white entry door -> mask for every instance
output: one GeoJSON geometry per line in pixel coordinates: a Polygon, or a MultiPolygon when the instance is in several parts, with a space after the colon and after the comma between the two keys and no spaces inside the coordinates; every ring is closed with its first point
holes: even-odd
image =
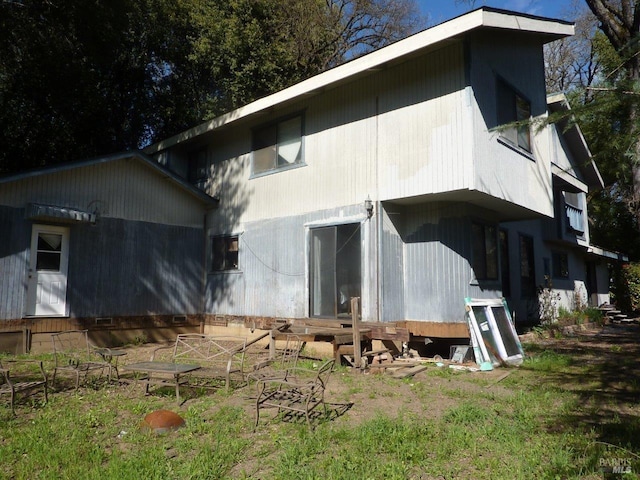
{"type": "Polygon", "coordinates": [[[66,298],[69,240],[69,229],[65,227],[38,225],[34,225],[32,231],[30,260],[28,276],[27,305],[27,316],[64,316],[66,312],[66,298]]]}

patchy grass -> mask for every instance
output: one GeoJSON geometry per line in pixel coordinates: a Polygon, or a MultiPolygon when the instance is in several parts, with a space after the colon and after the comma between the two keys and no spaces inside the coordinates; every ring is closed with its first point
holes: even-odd
{"type": "Polygon", "coordinates": [[[432,365],[413,378],[398,381],[386,375],[358,375],[342,367],[333,374],[327,394],[331,417],[317,419],[314,430],[309,431],[304,421],[292,422],[268,413],[253,431],[253,385],[229,393],[184,388],[185,404],[177,407],[172,389],[156,390],[144,397],[141,385],[108,385],[103,381],[91,381],[76,393],[71,388],[51,393],[49,403],[44,406],[39,395],[20,398],[14,418],[4,397],[0,397],[0,479],[165,479],[169,478],[214,479],[357,479],[378,478],[391,479],[466,478],[483,479],[602,478],[603,462],[628,461],[631,471],[623,478],[635,478],[640,469],[638,387],[640,350],[634,344],[629,343],[583,337],[545,340],[543,344],[527,345],[528,358],[521,368],[488,372],[457,372],[432,365]],[[186,427],[160,436],[139,428],[144,415],[160,408],[178,412],[186,421],[186,427]]]}

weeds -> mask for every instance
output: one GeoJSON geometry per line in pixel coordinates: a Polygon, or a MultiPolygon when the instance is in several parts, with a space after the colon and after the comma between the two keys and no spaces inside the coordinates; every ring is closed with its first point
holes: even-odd
{"type": "Polygon", "coordinates": [[[229,394],[218,391],[193,391],[186,406],[176,407],[173,395],[141,397],[136,389],[99,384],[82,387],[77,395],[68,391],[52,394],[46,406],[20,401],[16,418],[0,403],[0,478],[162,479],[167,478],[214,479],[256,478],[268,479],[369,479],[469,478],[480,479],[580,478],[600,475],[598,459],[617,454],[613,449],[597,443],[605,439],[637,454],[634,446],[640,423],[622,415],[612,416],[606,427],[595,428],[575,419],[601,415],[594,402],[580,395],[582,387],[597,393],[587,382],[598,373],[567,355],[531,345],[525,363],[498,384],[481,373],[456,373],[446,368],[431,368],[409,381],[399,381],[384,375],[356,375],[341,368],[331,379],[338,387],[332,401],[343,401],[357,394],[361,402],[376,401],[377,408],[365,408],[364,418],[347,413],[331,421],[318,423],[312,432],[302,423],[274,420],[253,431],[253,404],[246,398],[254,389],[238,389],[229,394]],[[179,411],[187,426],[165,435],[146,433],[138,427],[146,413],[162,408],[179,411]],[[447,403],[436,413],[432,412],[438,398],[447,403]],[[396,410],[382,409],[379,405],[396,406],[396,410]]]}

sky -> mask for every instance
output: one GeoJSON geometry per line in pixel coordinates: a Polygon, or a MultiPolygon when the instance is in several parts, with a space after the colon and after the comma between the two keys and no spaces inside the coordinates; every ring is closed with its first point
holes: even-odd
{"type": "Polygon", "coordinates": [[[464,13],[471,9],[486,6],[516,11],[535,15],[568,20],[573,20],[568,13],[573,0],[475,0],[473,8],[468,3],[456,5],[458,3],[462,3],[454,0],[416,0],[423,13],[429,16],[429,25],[435,25],[464,13]]]}

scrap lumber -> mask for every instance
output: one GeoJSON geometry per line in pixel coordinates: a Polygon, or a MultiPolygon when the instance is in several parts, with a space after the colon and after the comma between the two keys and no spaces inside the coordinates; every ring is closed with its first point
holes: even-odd
{"type": "Polygon", "coordinates": [[[392,374],[392,378],[401,379],[416,375],[416,374],[421,372],[427,369],[428,367],[424,365],[416,365],[412,367],[405,367],[392,374]]]}

